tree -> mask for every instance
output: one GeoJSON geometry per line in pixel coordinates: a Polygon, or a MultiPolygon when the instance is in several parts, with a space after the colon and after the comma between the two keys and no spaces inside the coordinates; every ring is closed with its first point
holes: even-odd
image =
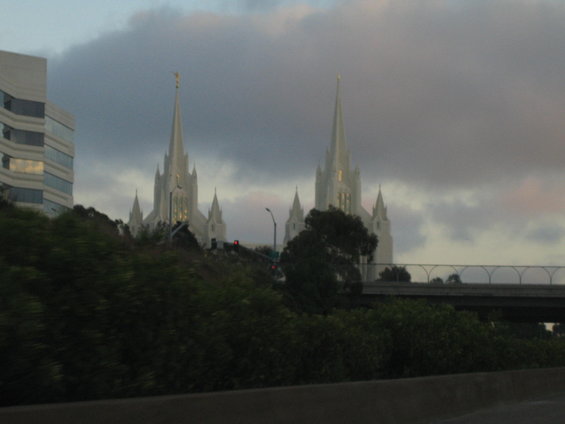
{"type": "Polygon", "coordinates": [[[554,336],[559,337],[563,337],[565,334],[565,326],[561,323],[555,323],[552,327],[552,331],[554,336]]]}
{"type": "Polygon", "coordinates": [[[311,210],[305,220],[305,230],[287,244],[281,256],[281,264],[286,277],[286,290],[297,306],[307,312],[326,313],[337,305],[339,296],[346,288],[357,287],[361,285],[361,275],[357,266],[362,256],[366,256],[370,260],[378,242],[375,234],[369,234],[359,217],[345,214],[342,210],[331,207],[326,211],[311,210]]]}
{"type": "Polygon", "coordinates": [[[272,259],[274,255],[273,254],[273,248],[270,246],[265,245],[261,245],[254,248],[253,250],[257,253],[266,258],[268,258],[272,259]]]}
{"type": "Polygon", "coordinates": [[[462,284],[462,281],[459,274],[455,273],[453,273],[448,276],[445,282],[447,284],[462,284]]]}
{"type": "MultiPolygon", "coordinates": [[[[174,236],[174,240],[175,245],[184,249],[189,250],[196,251],[200,251],[201,247],[193,233],[190,230],[188,225],[184,225],[174,236]]],[[[172,231],[174,231],[182,224],[178,222],[173,226],[172,231]]]]}
{"type": "Polygon", "coordinates": [[[105,214],[96,210],[95,208],[91,207],[86,208],[81,205],[75,205],[72,210],[72,213],[79,217],[84,219],[95,223],[100,231],[106,232],[108,234],[115,235],[119,235],[119,226],[122,221],[116,220],[112,220],[105,214]]]}
{"type": "Polygon", "coordinates": [[[458,312],[451,305],[439,304],[433,305],[421,300],[394,300],[377,308],[374,313],[378,328],[387,329],[391,338],[388,344],[389,352],[385,357],[389,360],[383,364],[384,378],[400,378],[463,372],[487,371],[496,368],[494,329],[488,324],[481,323],[474,314],[467,312],[458,312]]]}
{"type": "Polygon", "coordinates": [[[379,274],[381,282],[382,281],[411,282],[411,274],[407,271],[405,267],[392,266],[391,268],[387,267],[379,274]]]}

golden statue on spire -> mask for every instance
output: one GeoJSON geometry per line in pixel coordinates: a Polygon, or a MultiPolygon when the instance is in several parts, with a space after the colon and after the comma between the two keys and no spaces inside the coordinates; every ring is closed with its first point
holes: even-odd
{"type": "Polygon", "coordinates": [[[181,73],[177,72],[172,73],[174,74],[176,81],[176,88],[178,89],[180,86],[180,74],[181,73]]]}

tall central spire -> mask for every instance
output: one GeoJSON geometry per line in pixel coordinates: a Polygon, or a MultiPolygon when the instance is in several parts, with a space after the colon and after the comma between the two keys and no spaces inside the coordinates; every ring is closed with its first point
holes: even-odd
{"type": "Polygon", "coordinates": [[[182,122],[180,106],[180,76],[179,72],[173,72],[175,79],[175,93],[174,106],[169,148],[164,157],[162,175],[158,164],[155,176],[153,195],[153,209],[143,221],[137,193],[136,195],[129,223],[133,236],[144,226],[150,229],[160,228],[165,223],[190,220],[190,230],[195,236],[198,243],[210,247],[215,246],[217,242],[226,240],[226,226],[223,220],[218,198],[215,192],[211,208],[207,217],[198,209],[198,178],[194,164],[191,174],[188,169],[189,160],[184,148],[182,122]]]}
{"type": "Polygon", "coordinates": [[[180,109],[179,93],[180,83],[180,73],[174,73],[176,80],[176,92],[172,127],[169,150],[169,154],[170,172],[173,177],[183,171],[184,152],[183,143],[183,133],[180,109]]]}
{"type": "Polygon", "coordinates": [[[332,165],[340,168],[343,166],[347,165],[347,150],[343,120],[340,90],[340,85],[341,77],[339,73],[337,76],[337,82],[335,106],[332,134],[332,138],[330,154],[332,165]]]}

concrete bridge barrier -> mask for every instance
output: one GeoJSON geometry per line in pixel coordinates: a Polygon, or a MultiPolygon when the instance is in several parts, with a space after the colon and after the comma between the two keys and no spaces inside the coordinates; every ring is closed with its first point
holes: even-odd
{"type": "Polygon", "coordinates": [[[441,303],[450,304],[459,310],[465,310],[477,312],[479,316],[488,317],[494,312],[501,313],[499,320],[522,322],[565,322],[565,285],[530,285],[492,284],[471,284],[437,285],[420,283],[377,282],[364,284],[363,293],[359,301],[360,305],[370,306],[377,301],[388,301],[393,298],[416,299],[424,299],[431,303],[441,303]]]}
{"type": "Polygon", "coordinates": [[[115,424],[248,423],[326,423],[373,423],[383,424],[428,423],[438,419],[461,415],[481,409],[504,403],[512,403],[545,396],[565,391],[565,368],[465,374],[404,379],[273,388],[225,392],[124,399],[0,408],[0,424],[88,424],[92,423],[115,424]]]}

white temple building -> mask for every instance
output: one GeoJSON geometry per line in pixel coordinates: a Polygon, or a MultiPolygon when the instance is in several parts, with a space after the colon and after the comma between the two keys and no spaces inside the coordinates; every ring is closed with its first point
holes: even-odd
{"type": "Polygon", "coordinates": [[[179,76],[177,72],[176,91],[171,135],[168,154],[164,155],[164,168],[161,174],[158,165],[155,176],[153,209],[144,219],[139,203],[137,192],[135,197],[128,224],[131,232],[135,237],[143,227],[153,229],[160,223],[166,224],[180,222],[188,222],[190,230],[201,244],[205,246],[210,246],[212,238],[218,241],[226,241],[226,225],[222,218],[222,214],[216,193],[214,193],[212,204],[207,217],[198,209],[198,180],[195,165],[190,173],[188,154],[184,152],[183,133],[180,110],[179,97],[179,76]]]}
{"type": "MultiPolygon", "coordinates": [[[[345,135],[340,94],[340,78],[338,74],[332,136],[330,149],[326,151],[325,165],[323,169],[319,166],[316,171],[315,196],[315,209],[322,211],[326,210],[331,206],[338,208],[347,213],[359,216],[370,233],[377,235],[378,239],[378,245],[372,263],[383,265],[369,266],[362,263],[361,268],[364,279],[368,281],[376,279],[379,272],[385,268],[385,264],[393,264],[393,240],[391,234],[391,225],[380,188],[371,214],[362,206],[360,170],[357,166],[353,171],[350,165],[350,156],[345,135]]],[[[296,236],[304,227],[304,211],[301,206],[297,191],[286,223],[285,244],[296,236]]]]}

